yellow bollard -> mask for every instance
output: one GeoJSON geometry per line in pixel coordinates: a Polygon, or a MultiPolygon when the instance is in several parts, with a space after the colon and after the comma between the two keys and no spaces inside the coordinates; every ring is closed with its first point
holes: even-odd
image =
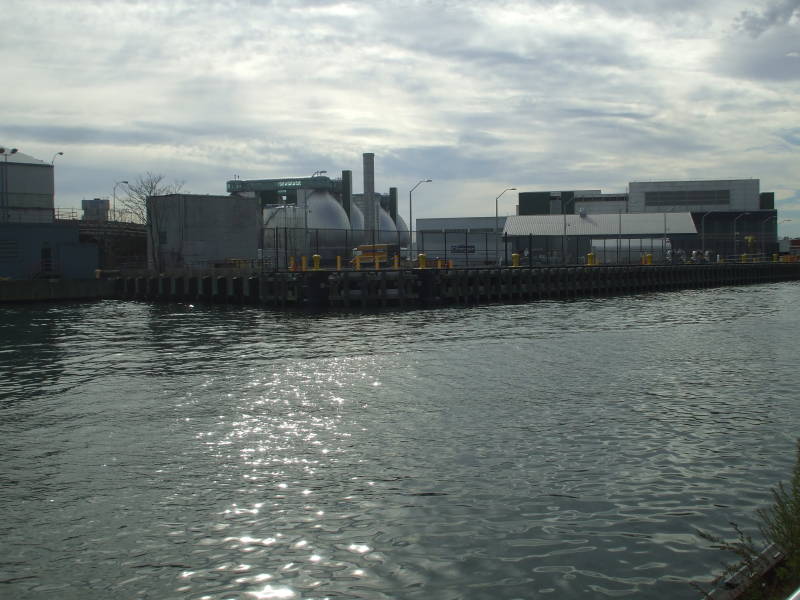
{"type": "Polygon", "coordinates": [[[594,253],[589,252],[586,256],[586,264],[589,266],[593,266],[596,264],[595,261],[595,257],[594,253]]]}
{"type": "Polygon", "coordinates": [[[354,260],[354,268],[357,272],[361,270],[361,258],[360,256],[356,256],[354,260]]]}
{"type": "Polygon", "coordinates": [[[312,270],[316,271],[320,270],[321,255],[317,254],[312,255],[312,270]]]}
{"type": "Polygon", "coordinates": [[[341,271],[342,269],[342,257],[340,256],[336,256],[336,269],[337,271],[341,271]]]}
{"type": "Polygon", "coordinates": [[[423,269],[427,268],[426,267],[427,262],[426,255],[424,254],[419,254],[418,257],[418,268],[423,269]]]}
{"type": "Polygon", "coordinates": [[[645,264],[648,265],[652,265],[653,263],[653,255],[649,253],[645,255],[645,264]]]}
{"type": "Polygon", "coordinates": [[[511,257],[512,259],[512,267],[519,267],[520,265],[520,257],[519,253],[512,253],[511,257]]]}
{"type": "Polygon", "coordinates": [[[294,255],[289,257],[289,262],[288,267],[289,271],[296,271],[296,264],[294,255]]]}
{"type": "Polygon", "coordinates": [[[779,256],[777,253],[773,253],[772,256],[772,262],[778,262],[779,258],[779,256]]]}
{"type": "Polygon", "coordinates": [[[301,256],[301,271],[303,272],[307,271],[307,258],[305,255],[301,256]]]}
{"type": "Polygon", "coordinates": [[[380,270],[380,261],[378,256],[377,253],[374,257],[374,268],[376,271],[380,270]]]}
{"type": "Polygon", "coordinates": [[[395,254],[394,256],[393,263],[393,267],[396,271],[400,269],[400,258],[399,254],[395,254]]]}

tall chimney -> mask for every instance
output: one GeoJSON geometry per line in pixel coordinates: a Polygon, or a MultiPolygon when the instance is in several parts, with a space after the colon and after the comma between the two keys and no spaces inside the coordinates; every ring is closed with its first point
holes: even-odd
{"type": "Polygon", "coordinates": [[[366,231],[377,231],[379,220],[379,212],[376,206],[375,197],[374,166],[374,153],[363,153],[363,160],[364,194],[364,218],[366,231]]]}

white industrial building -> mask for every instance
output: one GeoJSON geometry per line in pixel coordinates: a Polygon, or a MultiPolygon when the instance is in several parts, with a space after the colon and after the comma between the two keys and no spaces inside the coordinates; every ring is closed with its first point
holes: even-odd
{"type": "Polygon", "coordinates": [[[0,147],[0,222],[13,223],[52,223],[54,219],[54,186],[53,165],[40,160],[11,148],[0,147]]]}

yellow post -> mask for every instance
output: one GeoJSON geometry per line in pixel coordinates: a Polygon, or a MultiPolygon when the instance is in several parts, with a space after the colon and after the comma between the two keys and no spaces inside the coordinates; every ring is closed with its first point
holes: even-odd
{"type": "Polygon", "coordinates": [[[336,256],[336,269],[337,271],[341,271],[342,269],[342,257],[340,256],[336,256]]]}
{"type": "Polygon", "coordinates": [[[302,257],[301,255],[301,271],[303,272],[307,271],[307,256],[303,255],[302,257]]]}
{"type": "Polygon", "coordinates": [[[393,267],[396,271],[400,269],[400,258],[399,254],[395,254],[393,260],[393,267]]]}
{"type": "Polygon", "coordinates": [[[648,265],[652,265],[653,263],[653,255],[649,253],[645,255],[645,264],[648,265]]]}
{"type": "Polygon", "coordinates": [[[318,254],[314,254],[312,257],[312,268],[315,272],[316,271],[320,270],[321,256],[318,254]]]}
{"type": "Polygon", "coordinates": [[[777,253],[773,253],[772,256],[772,262],[778,262],[779,258],[779,256],[777,253]]]}
{"type": "Polygon", "coordinates": [[[436,262],[436,268],[438,269],[442,269],[444,265],[444,261],[441,259],[437,259],[436,262]]]}
{"type": "Polygon", "coordinates": [[[357,272],[361,270],[361,258],[360,256],[356,256],[354,260],[354,268],[357,272]]]}
{"type": "Polygon", "coordinates": [[[512,259],[512,267],[519,267],[520,265],[520,257],[519,253],[512,253],[511,257],[512,259]]]}
{"type": "Polygon", "coordinates": [[[377,253],[376,253],[374,257],[374,268],[376,271],[380,270],[380,261],[378,256],[377,253]]]}
{"type": "Polygon", "coordinates": [[[426,263],[427,263],[425,254],[419,254],[418,257],[418,268],[423,269],[427,268],[426,267],[426,263]]]}
{"type": "Polygon", "coordinates": [[[589,253],[587,254],[586,259],[586,264],[589,266],[593,266],[596,264],[595,261],[595,257],[594,253],[589,253]]]}
{"type": "Polygon", "coordinates": [[[296,269],[295,257],[294,256],[290,256],[289,258],[289,262],[288,267],[289,271],[295,271],[296,269]]]}

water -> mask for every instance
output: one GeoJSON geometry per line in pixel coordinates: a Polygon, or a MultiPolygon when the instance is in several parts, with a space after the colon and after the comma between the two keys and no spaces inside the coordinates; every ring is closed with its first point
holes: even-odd
{"type": "Polygon", "coordinates": [[[769,488],[789,475],[798,428],[796,350],[800,284],[791,283],[577,301],[366,314],[286,315],[257,309],[116,302],[0,307],[0,598],[380,599],[698,598],[692,582],[706,585],[726,558],[695,535],[696,528],[734,538],[730,520],[755,534],[755,509],[769,502],[769,488]]]}

